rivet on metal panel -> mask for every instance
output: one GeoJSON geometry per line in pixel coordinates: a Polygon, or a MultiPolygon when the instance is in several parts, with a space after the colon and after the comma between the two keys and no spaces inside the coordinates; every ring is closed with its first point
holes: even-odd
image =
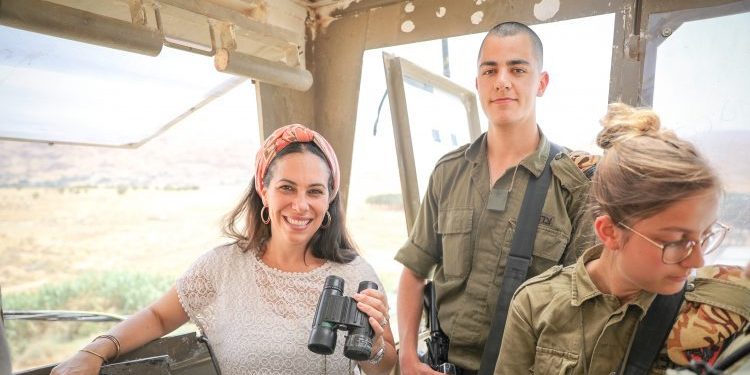
{"type": "Polygon", "coordinates": [[[641,39],[640,35],[635,35],[631,34],[626,40],[624,46],[624,52],[627,57],[636,61],[640,61],[641,57],[643,54],[641,39]]]}
{"type": "Polygon", "coordinates": [[[673,31],[673,29],[669,27],[664,27],[661,32],[661,35],[666,38],[672,35],[673,31]]]}

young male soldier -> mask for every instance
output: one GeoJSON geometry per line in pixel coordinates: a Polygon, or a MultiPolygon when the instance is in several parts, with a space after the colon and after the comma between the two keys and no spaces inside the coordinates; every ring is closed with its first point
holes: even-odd
{"type": "MultiPolygon", "coordinates": [[[[400,346],[400,368],[402,374],[437,374],[417,358],[417,336],[422,307],[422,295],[425,281],[433,271],[440,325],[449,338],[449,362],[457,365],[462,374],[474,374],[478,368],[490,327],[521,205],[530,176],[538,177],[545,167],[550,145],[536,123],[536,97],[543,95],[549,81],[548,74],[542,70],[543,51],[541,41],[531,29],[521,23],[507,22],[493,27],[485,37],[479,52],[476,86],[481,104],[489,123],[488,131],[472,143],[447,154],[436,164],[409,239],[395,257],[405,266],[399,284],[397,306],[400,346]]],[[[585,211],[589,180],[565,152],[555,155],[551,163],[552,177],[543,206],[533,246],[533,258],[526,277],[531,277],[558,263],[571,264],[593,240],[591,219],[585,211]]]]}

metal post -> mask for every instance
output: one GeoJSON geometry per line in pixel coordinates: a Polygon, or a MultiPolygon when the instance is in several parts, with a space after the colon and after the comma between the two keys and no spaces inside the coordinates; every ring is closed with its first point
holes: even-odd
{"type": "Polygon", "coordinates": [[[312,74],[306,69],[291,67],[279,62],[273,62],[269,60],[221,48],[217,50],[214,59],[215,67],[219,71],[244,76],[260,81],[283,87],[294,89],[300,91],[306,91],[312,86],[313,80],[312,74]]]}

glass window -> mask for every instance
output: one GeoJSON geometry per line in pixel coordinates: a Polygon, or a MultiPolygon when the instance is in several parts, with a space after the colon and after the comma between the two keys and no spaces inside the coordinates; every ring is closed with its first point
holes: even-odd
{"type": "Polygon", "coordinates": [[[437,161],[445,154],[471,141],[467,116],[467,109],[459,98],[453,93],[449,93],[432,86],[404,76],[405,89],[411,139],[417,175],[417,183],[420,200],[425,194],[430,175],[437,161]]]}
{"type": "MultiPolygon", "coordinates": [[[[175,124],[171,129],[136,149],[129,149],[8,141],[0,141],[0,269],[4,310],[46,309],[95,311],[119,315],[129,315],[161,296],[201,253],[229,241],[220,234],[220,219],[241,199],[250,179],[259,142],[254,85],[246,81],[175,124]]],[[[4,114],[16,89],[25,102],[11,101],[26,108],[13,118],[33,119],[45,135],[69,133],[81,139],[105,143],[143,137],[199,103],[215,85],[223,83],[227,76],[207,78],[198,71],[161,76],[157,71],[142,73],[134,69],[153,67],[147,62],[131,65],[128,56],[111,56],[106,65],[92,66],[87,58],[92,52],[72,54],[66,41],[57,40],[49,44],[50,55],[74,57],[73,61],[47,58],[43,67],[30,68],[0,59],[0,94],[4,114]],[[114,65],[133,68],[117,74],[118,80],[130,81],[131,90],[108,97],[116,88],[90,90],[91,74],[102,76],[114,65]],[[81,91],[101,97],[92,102],[71,100],[62,105],[50,93],[63,93],[59,85],[72,85],[72,92],[81,91]],[[65,73],[62,81],[54,81],[65,67],[75,68],[65,73]],[[142,108],[135,105],[145,99],[155,101],[142,108]],[[133,108],[139,108],[134,118],[124,112],[133,108]],[[173,91],[180,88],[187,90],[182,95],[173,91]],[[24,80],[15,75],[22,69],[24,80]],[[78,127],[79,119],[88,125],[78,127]]],[[[15,371],[60,361],[115,323],[50,322],[5,320],[15,371]]],[[[182,59],[183,53],[160,68],[182,73],[191,63],[182,59]]],[[[0,56],[22,57],[19,51],[3,43],[0,56]]],[[[0,40],[7,40],[9,28],[0,30],[0,40]]],[[[0,126],[11,123],[3,116],[0,126]]]]}
{"type": "MultiPolygon", "coordinates": [[[[544,48],[544,68],[550,76],[549,84],[543,97],[537,99],[537,121],[546,136],[555,143],[577,150],[600,153],[594,139],[600,128],[598,121],[605,113],[608,100],[611,61],[615,14],[605,14],[596,16],[530,26],[541,38],[544,48]]],[[[451,78],[464,87],[474,88],[477,69],[476,62],[480,45],[485,33],[449,38],[451,78]]],[[[482,128],[487,130],[486,117],[480,113],[482,128]]],[[[410,60],[421,65],[421,60],[410,60]]]]}
{"type": "MultiPolygon", "coordinates": [[[[442,70],[442,62],[440,41],[426,42],[365,51],[364,56],[353,153],[352,167],[347,210],[347,224],[364,257],[374,266],[386,289],[391,309],[395,310],[396,290],[402,266],[392,258],[406,240],[407,234],[394,136],[388,99],[385,95],[386,85],[382,54],[385,51],[415,61],[424,61],[430,70],[439,74],[442,70]]],[[[395,330],[397,325],[394,319],[391,328],[395,330]]],[[[391,317],[395,319],[396,313],[392,310],[391,317]]]]}
{"type": "Polygon", "coordinates": [[[744,265],[750,260],[750,218],[747,214],[750,210],[750,169],[744,159],[747,146],[750,141],[750,95],[747,90],[750,85],[750,12],[733,15],[687,22],[683,24],[659,46],[657,53],[654,89],[654,108],[660,114],[663,124],[695,143],[718,170],[725,185],[726,193],[720,214],[720,219],[733,227],[723,245],[708,262],[744,265]]]}
{"type": "Polygon", "coordinates": [[[190,108],[215,93],[215,89],[233,76],[215,71],[212,58],[165,47],[157,57],[145,56],[6,27],[0,26],[0,100],[3,105],[3,117],[0,123],[0,137],[49,141],[119,145],[138,142],[148,137],[190,108]],[[48,103],[49,110],[39,110],[39,102],[48,103]]]}
{"type": "Polygon", "coordinates": [[[347,207],[347,223],[354,239],[366,259],[375,267],[388,293],[391,307],[395,307],[395,293],[401,268],[392,258],[407,236],[399,173],[390,108],[386,94],[386,86],[382,55],[384,51],[416,57],[422,54],[433,57],[429,61],[440,61],[440,45],[432,42],[400,47],[413,47],[370,50],[364,52],[361,83],[354,143],[351,177],[347,207]]]}

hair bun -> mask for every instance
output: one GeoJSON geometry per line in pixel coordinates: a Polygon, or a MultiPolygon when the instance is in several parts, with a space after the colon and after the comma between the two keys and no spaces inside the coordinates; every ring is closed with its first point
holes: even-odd
{"type": "Polygon", "coordinates": [[[597,144],[603,149],[609,149],[615,144],[637,136],[648,135],[661,139],[660,122],[658,115],[650,109],[636,108],[630,106],[622,103],[613,103],[608,105],[608,113],[599,121],[604,129],[597,135],[597,144]]]}

